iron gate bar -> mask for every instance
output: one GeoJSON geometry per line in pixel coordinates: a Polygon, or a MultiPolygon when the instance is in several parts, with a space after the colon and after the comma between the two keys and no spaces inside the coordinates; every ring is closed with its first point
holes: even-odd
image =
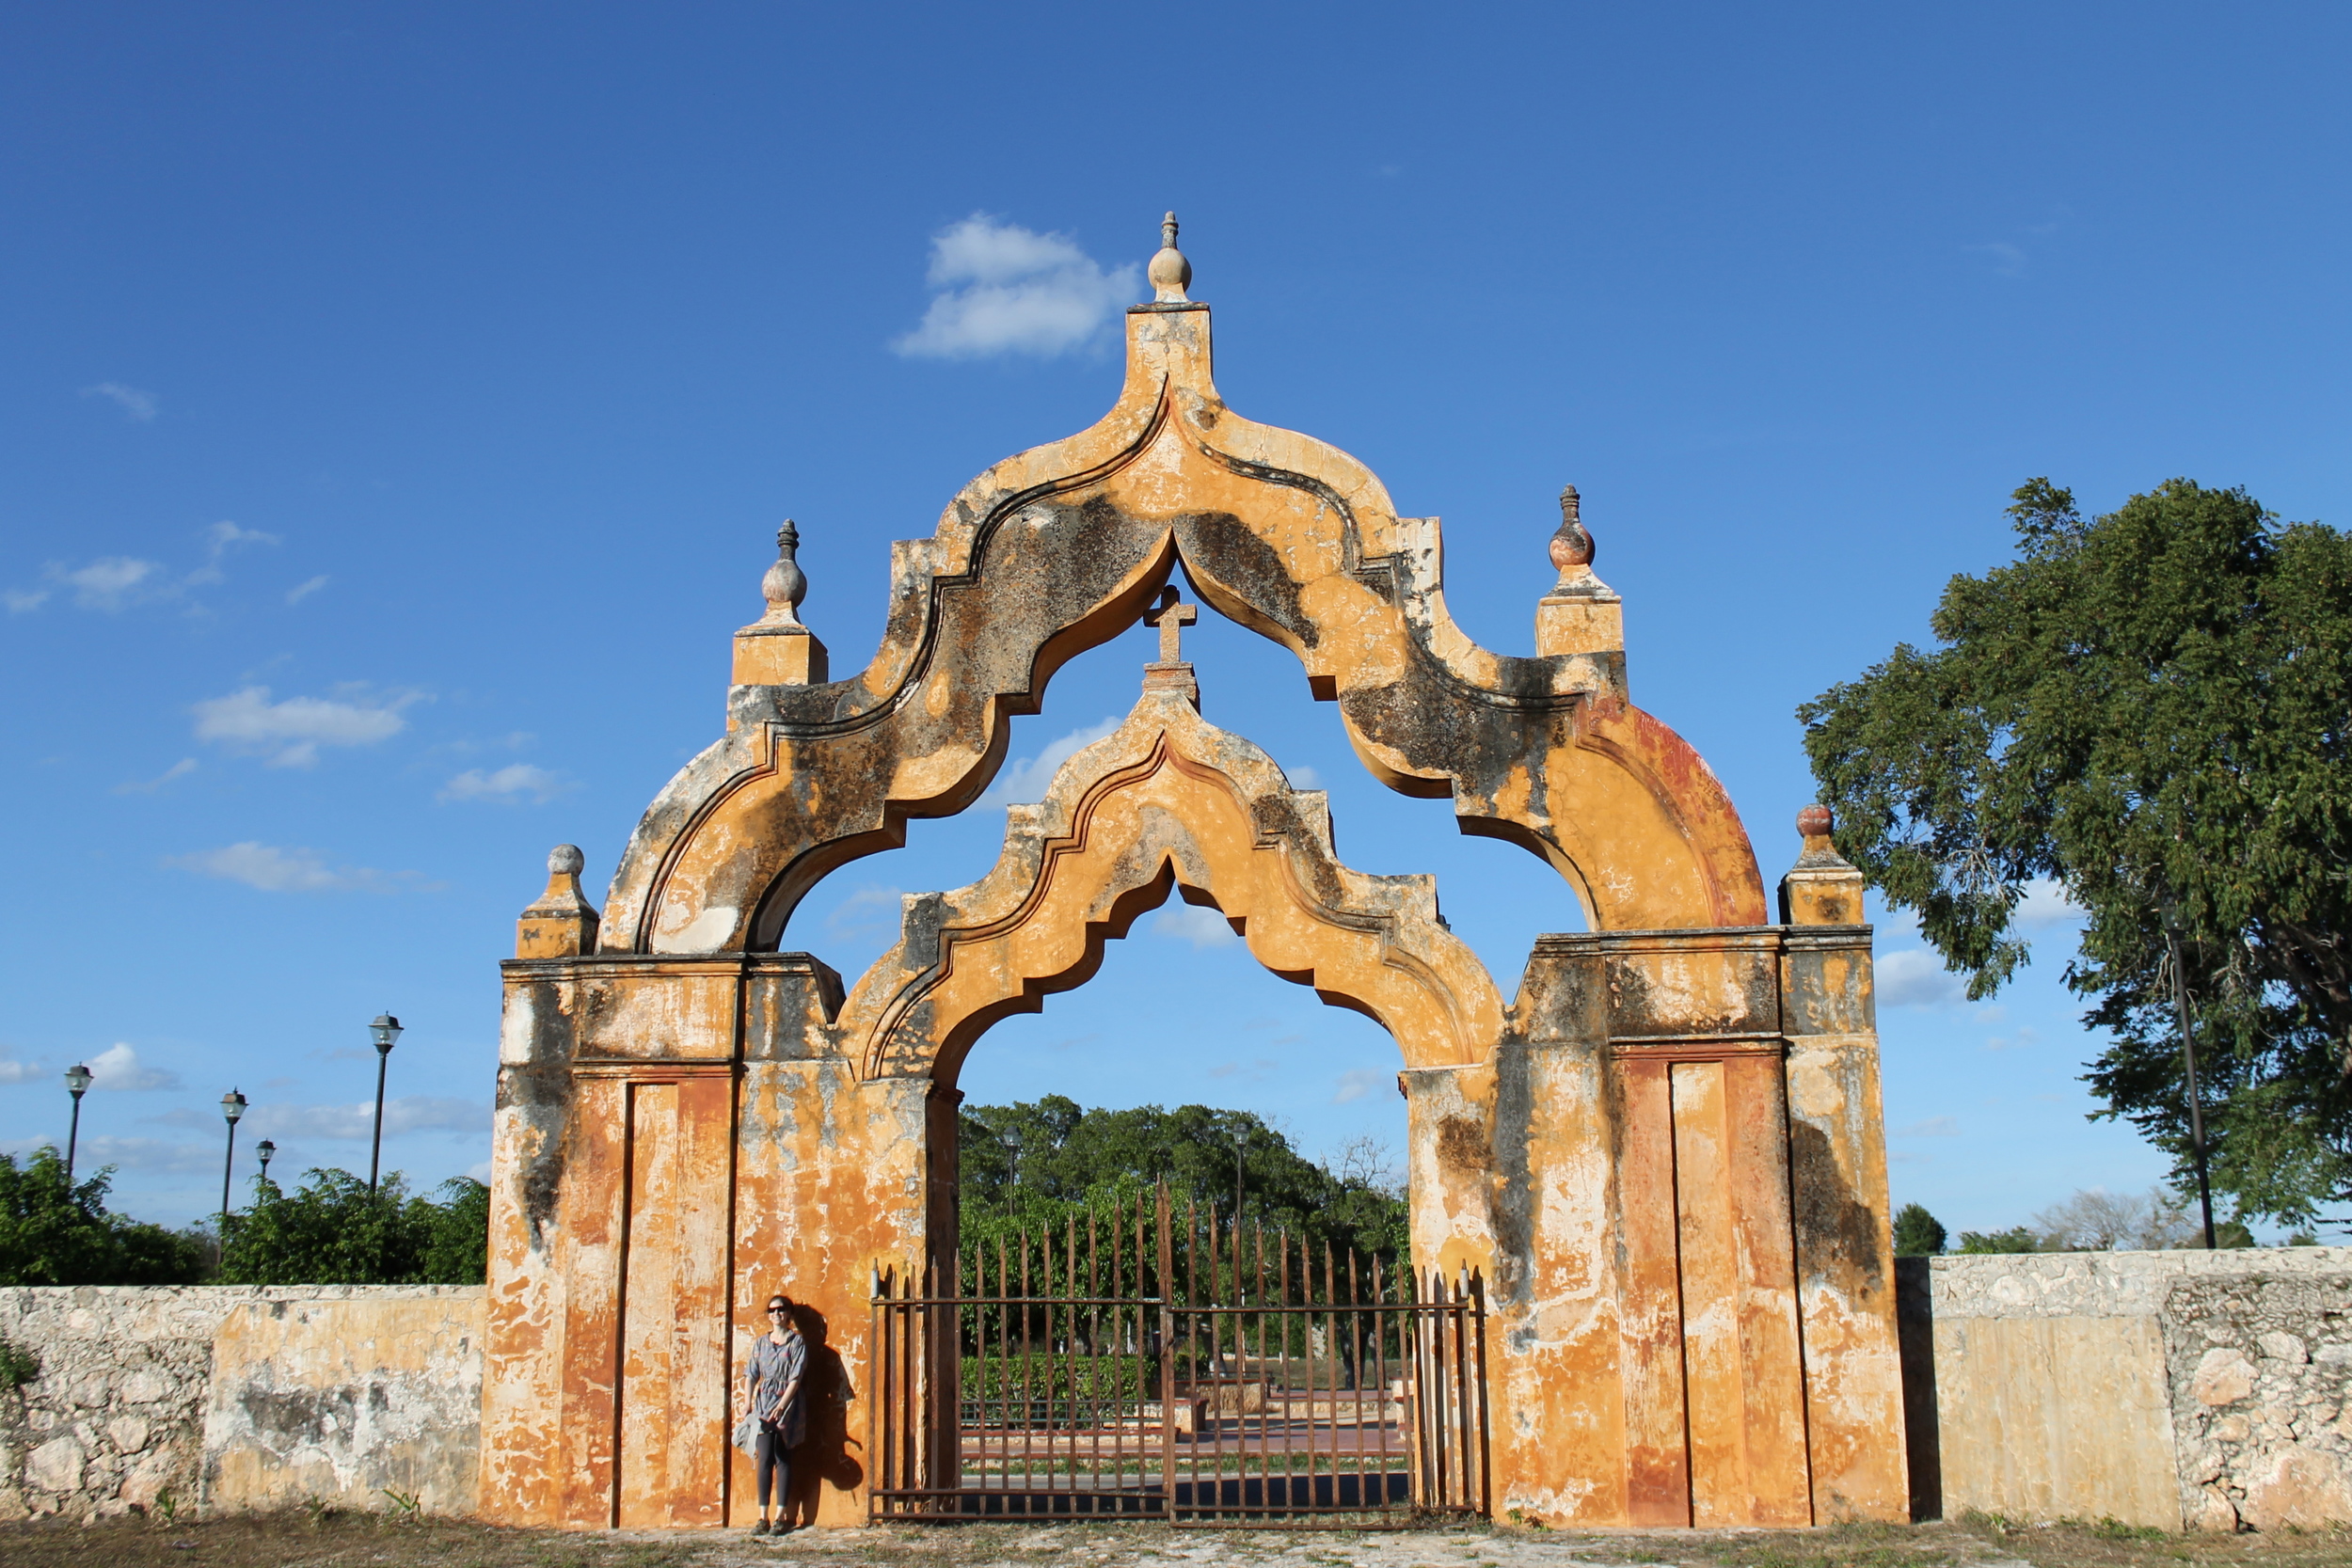
{"type": "Polygon", "coordinates": [[[1189,1200],[1180,1225],[1165,1186],[1145,1194],[1113,1196],[1107,1216],[1089,1206],[1082,1260],[1075,1209],[1055,1224],[997,1236],[993,1280],[984,1244],[965,1259],[873,1276],[878,1395],[869,1406],[870,1513],[879,1520],[1035,1515],[1157,1518],[1179,1524],[1398,1524],[1487,1512],[1483,1283],[1323,1245],[1319,1268],[1312,1242],[1220,1218],[1189,1200]]]}

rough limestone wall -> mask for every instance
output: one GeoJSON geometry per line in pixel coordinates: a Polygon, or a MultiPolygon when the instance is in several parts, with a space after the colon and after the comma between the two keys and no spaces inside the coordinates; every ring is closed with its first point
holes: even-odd
{"type": "Polygon", "coordinates": [[[202,1448],[203,1499],[207,1510],[275,1509],[313,1497],[349,1507],[385,1507],[396,1492],[433,1515],[471,1515],[479,1502],[485,1293],[480,1287],[373,1290],[363,1295],[247,1302],[229,1310],[215,1337],[202,1448]]]}
{"type": "MultiPolygon", "coordinates": [[[[248,1359],[236,1380],[215,1386],[215,1346],[233,1313],[331,1303],[410,1312],[398,1304],[444,1302],[479,1315],[479,1287],[198,1287],[0,1288],[0,1337],[40,1358],[41,1375],[20,1391],[0,1390],[0,1518],[104,1516],[157,1508],[167,1493],[174,1507],[193,1511],[202,1499],[207,1413],[224,1398],[232,1403],[272,1392],[248,1359]]],[[[436,1343],[425,1378],[479,1390],[480,1341],[478,1329],[467,1339],[436,1343]]],[[[343,1370],[343,1396],[358,1408],[379,1399],[385,1378],[356,1379],[343,1370]]],[[[469,1473],[479,1425],[447,1431],[440,1443],[465,1449],[464,1464],[469,1473]]],[[[334,1389],[313,1375],[326,1398],[331,1408],[334,1389]]]]}
{"type": "Polygon", "coordinates": [[[0,1516],[112,1514],[152,1507],[164,1492],[193,1512],[214,1336],[230,1303],[221,1288],[0,1288],[0,1338],[40,1357],[41,1375],[21,1390],[0,1393],[0,1516]]]}
{"type": "Polygon", "coordinates": [[[2183,1496],[2191,1524],[2222,1531],[2249,1524],[2259,1530],[2352,1519],[2352,1272],[2182,1279],[2167,1292],[2162,1312],[2183,1496]]]}
{"type": "Polygon", "coordinates": [[[2313,1527],[2352,1518],[2352,1247],[1942,1257],[1931,1261],[1924,1305],[1932,1315],[1931,1337],[1907,1333],[1909,1343],[1932,1342],[1931,1385],[1907,1368],[1907,1382],[1933,1390],[1943,1515],[1974,1510],[2032,1519],[2106,1517],[2162,1528],[2313,1527]]]}

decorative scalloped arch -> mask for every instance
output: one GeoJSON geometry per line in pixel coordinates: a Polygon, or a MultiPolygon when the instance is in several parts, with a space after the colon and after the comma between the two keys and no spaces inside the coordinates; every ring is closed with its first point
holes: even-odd
{"type": "Polygon", "coordinates": [[[1063,764],[1042,804],[1011,807],[1005,851],[986,878],[956,892],[908,897],[901,941],[858,981],[837,1020],[841,1048],[866,1078],[919,1077],[952,1085],[969,1048],[998,1019],[1041,1008],[1043,996],[1080,985],[1099,968],[1104,944],[1176,890],[1189,901],[1219,908],[1267,969],[1379,1022],[1396,1037],[1409,1068],[1481,1062],[1503,1027],[1503,1003],[1483,964],[1438,919],[1434,879],[1359,874],[1336,860],[1323,792],[1295,790],[1263,751],[1202,721],[1190,703],[1186,667],[1155,666],[1144,696],[1119,729],[1063,764]]]}
{"type": "Polygon", "coordinates": [[[892,610],[881,650],[864,673],[842,682],[733,688],[728,736],[687,765],[644,814],[615,875],[602,924],[606,950],[680,954],[771,947],[807,889],[850,859],[901,845],[907,818],[955,814],[977,798],[1003,761],[1009,716],[1036,711],[1056,668],[1125,628],[1180,563],[1202,601],[1295,651],[1316,696],[1339,702],[1355,751],[1378,778],[1407,794],[1453,797],[1462,831],[1511,840],[1543,856],[1570,881],[1596,929],[1743,926],[1766,919],[1762,882],[1736,810],[1702,760],[1671,730],[1626,702],[1620,654],[1502,657],[1476,646],[1445,611],[1438,521],[1398,517],[1381,483],[1354,457],[1311,437],[1241,419],[1215,392],[1205,306],[1139,306],[1128,314],[1127,376],[1119,402],[1089,431],[1007,460],[973,481],[944,513],[934,536],[894,547],[892,610]]]}

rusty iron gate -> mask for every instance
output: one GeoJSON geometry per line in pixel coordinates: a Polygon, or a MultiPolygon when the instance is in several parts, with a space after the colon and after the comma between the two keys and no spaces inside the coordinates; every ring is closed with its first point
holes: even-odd
{"type": "Polygon", "coordinates": [[[1188,1201],[1178,1213],[1164,1188],[1125,1196],[1041,1230],[1019,1229],[961,1249],[951,1268],[874,1277],[869,1516],[921,1521],[1038,1515],[1145,1518],[1184,1524],[1406,1523],[1488,1512],[1483,1283],[1473,1275],[1453,1279],[1219,1219],[1188,1201]]]}

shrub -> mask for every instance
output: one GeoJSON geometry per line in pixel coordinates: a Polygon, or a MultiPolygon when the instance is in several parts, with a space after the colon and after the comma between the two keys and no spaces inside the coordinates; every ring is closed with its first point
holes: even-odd
{"type": "Polygon", "coordinates": [[[0,1285],[139,1285],[193,1283],[203,1277],[206,1249],[201,1237],[108,1212],[104,1203],[114,1169],[106,1166],[82,1182],[72,1181],[56,1148],[43,1147],[31,1150],[21,1166],[11,1155],[0,1154],[0,1285]]]}
{"type": "Polygon", "coordinates": [[[443,1201],[408,1194],[401,1173],[389,1174],[372,1194],[363,1180],[343,1170],[313,1168],[292,1194],[266,1179],[257,1179],[255,1201],[246,1212],[230,1216],[220,1272],[223,1283],[266,1285],[335,1284],[481,1284],[485,1278],[487,1188],[467,1178],[454,1179],[438,1189],[443,1201]]]}

